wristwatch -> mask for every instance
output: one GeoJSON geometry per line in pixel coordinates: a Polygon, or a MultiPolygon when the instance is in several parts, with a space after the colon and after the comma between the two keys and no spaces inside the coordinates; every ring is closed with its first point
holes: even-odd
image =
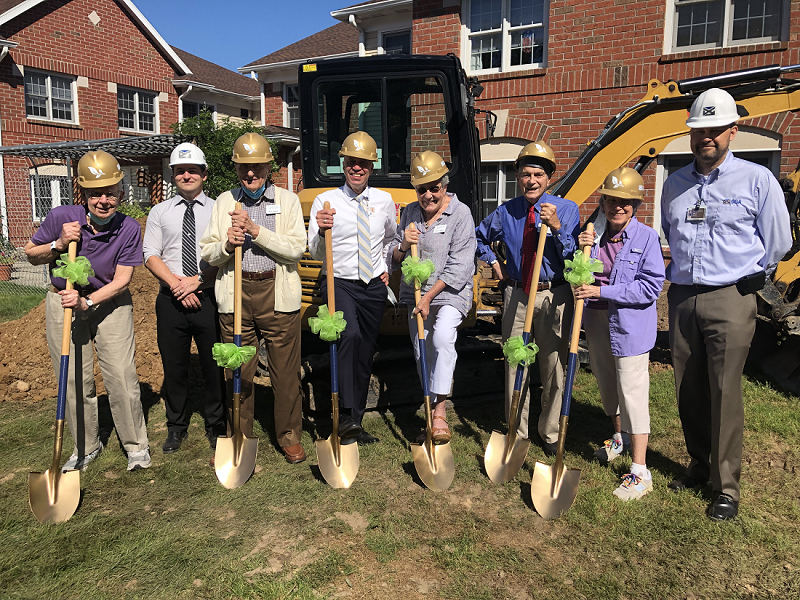
{"type": "Polygon", "coordinates": [[[50,244],[50,250],[53,251],[58,251],[57,248],[57,241],[52,241],[50,244]]]}
{"type": "Polygon", "coordinates": [[[204,274],[201,270],[198,275],[198,281],[201,285],[205,283],[206,279],[204,274]]]}
{"type": "Polygon", "coordinates": [[[94,306],[94,303],[91,298],[87,296],[85,298],[87,306],[87,309],[91,310],[94,306]]]}

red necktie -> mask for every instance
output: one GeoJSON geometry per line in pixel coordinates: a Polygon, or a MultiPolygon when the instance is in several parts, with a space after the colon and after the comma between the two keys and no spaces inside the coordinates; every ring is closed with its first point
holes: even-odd
{"type": "Polygon", "coordinates": [[[535,222],[535,211],[532,204],[529,208],[528,214],[523,235],[522,254],[522,276],[524,287],[524,292],[529,295],[533,274],[533,270],[536,254],[536,250],[538,239],[538,235],[535,222]]]}

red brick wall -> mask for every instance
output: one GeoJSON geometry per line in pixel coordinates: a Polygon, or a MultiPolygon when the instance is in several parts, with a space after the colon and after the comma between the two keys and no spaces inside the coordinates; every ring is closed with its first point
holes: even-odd
{"type": "MultiPolygon", "coordinates": [[[[509,114],[505,135],[530,140],[544,139],[554,148],[561,173],[582,151],[587,141],[596,137],[611,117],[643,97],[649,79],[676,80],[777,63],[787,65],[800,63],[800,1],[792,1],[789,42],[767,44],[738,48],[699,51],[677,55],[662,55],[666,3],[641,0],[551,0],[549,14],[548,62],[546,68],[479,76],[485,89],[476,106],[490,110],[507,109],[509,114]]],[[[413,12],[413,52],[420,54],[460,53],[460,7],[443,7],[444,0],[415,0],[413,12]]],[[[746,123],[782,134],[782,173],[793,171],[800,157],[800,123],[796,123],[793,114],[783,114],[746,123]]],[[[653,188],[655,183],[655,167],[651,165],[644,177],[650,193],[639,212],[652,225],[653,188]]],[[[586,216],[596,204],[589,200],[581,212],[586,216]]]]}
{"type": "MultiPolygon", "coordinates": [[[[158,93],[166,92],[170,100],[160,103],[158,108],[160,133],[169,133],[171,124],[177,121],[177,96],[171,82],[175,74],[170,64],[113,0],[48,0],[0,27],[0,35],[18,44],[0,64],[0,117],[2,121],[2,142],[4,146],[119,137],[116,94],[108,91],[108,82],[158,93]],[[41,125],[26,118],[23,78],[11,67],[15,64],[28,68],[88,78],[88,88],[77,87],[77,104],[79,125],[41,125]],[[100,22],[96,27],[87,18],[93,10],[100,16],[100,22]]],[[[7,156],[4,160],[6,167],[22,167],[28,165],[24,160],[7,156]]]]}
{"type": "MultiPolygon", "coordinates": [[[[264,105],[265,125],[279,126],[284,127],[283,101],[282,92],[278,91],[277,92],[267,91],[265,94],[264,105]]],[[[266,84],[267,88],[271,88],[271,84],[266,84]]]]}

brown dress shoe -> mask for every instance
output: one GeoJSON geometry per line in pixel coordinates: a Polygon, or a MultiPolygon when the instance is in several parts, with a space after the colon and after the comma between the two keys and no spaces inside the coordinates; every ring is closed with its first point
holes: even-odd
{"type": "Polygon", "coordinates": [[[287,462],[291,464],[296,464],[302,462],[306,460],[306,454],[301,444],[299,443],[294,445],[286,447],[282,447],[287,462]]]}

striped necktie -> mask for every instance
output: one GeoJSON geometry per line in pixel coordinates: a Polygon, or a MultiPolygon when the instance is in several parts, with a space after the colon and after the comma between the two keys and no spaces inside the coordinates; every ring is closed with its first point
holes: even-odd
{"type": "Polygon", "coordinates": [[[182,239],[182,267],[184,276],[191,277],[198,274],[198,268],[196,250],[196,234],[195,217],[193,209],[197,201],[195,200],[183,200],[186,204],[186,209],[183,220],[182,239]]]}
{"type": "Polygon", "coordinates": [[[358,263],[359,279],[365,283],[369,283],[373,276],[369,212],[367,208],[369,200],[360,195],[355,198],[358,203],[357,219],[358,235],[358,263]]]}

